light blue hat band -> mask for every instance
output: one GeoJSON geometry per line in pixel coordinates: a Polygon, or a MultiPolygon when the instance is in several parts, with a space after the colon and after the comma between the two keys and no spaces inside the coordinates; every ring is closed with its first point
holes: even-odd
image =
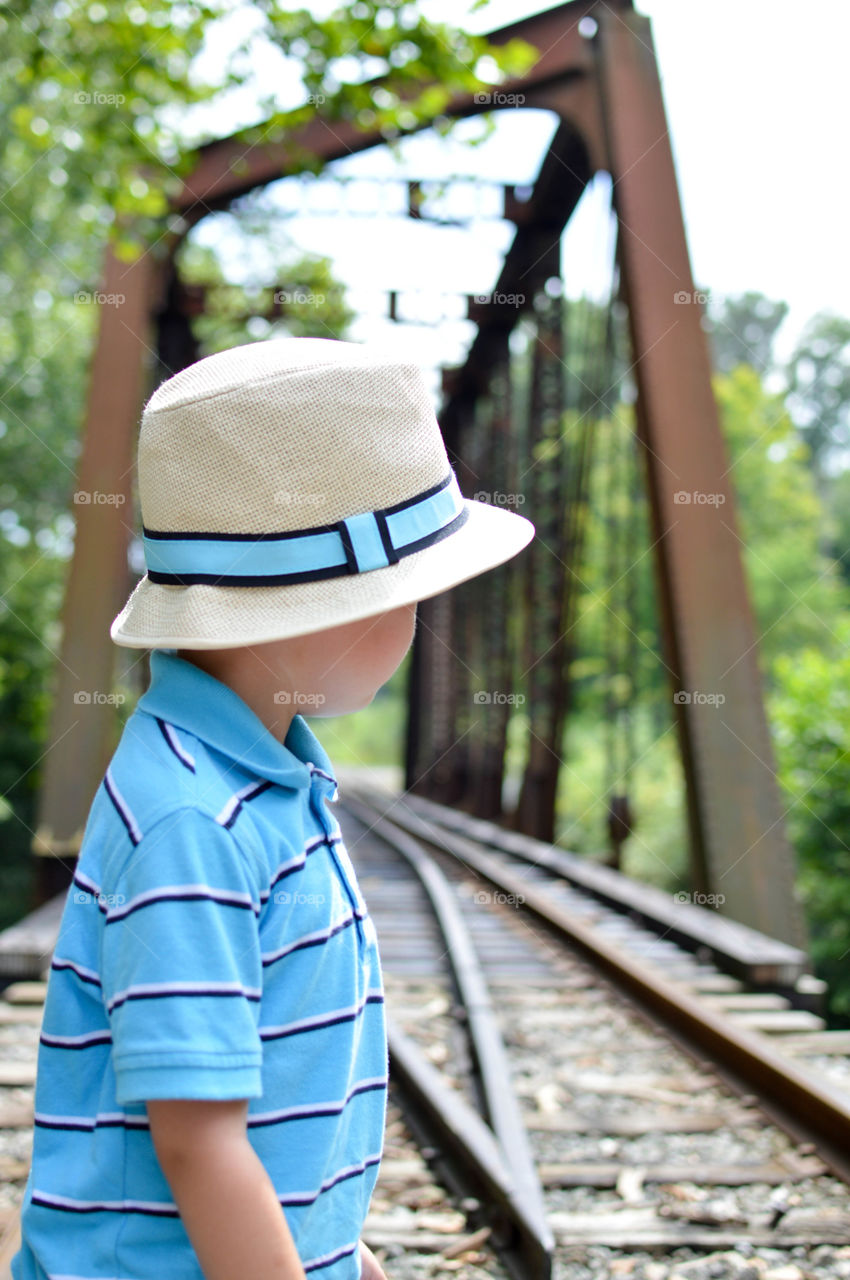
{"type": "Polygon", "coordinates": [[[145,556],[149,580],[166,585],[268,586],[301,583],[383,568],[454,533],[465,522],[468,513],[453,470],[443,481],[415,497],[390,508],[353,515],[329,525],[289,532],[260,534],[174,533],[143,530],[145,556]]]}

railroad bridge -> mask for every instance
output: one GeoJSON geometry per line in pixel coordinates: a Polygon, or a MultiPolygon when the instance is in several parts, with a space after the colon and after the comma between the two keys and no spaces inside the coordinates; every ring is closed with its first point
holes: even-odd
{"type": "MultiPolygon", "coordinates": [[[[495,45],[521,38],[540,54],[526,73],[500,86],[501,93],[456,95],[444,110],[452,118],[503,109],[549,113],[554,128],[535,182],[529,190],[503,187],[501,215],[515,230],[491,294],[467,302],[476,331],[461,366],[443,370],[440,423],[464,493],[522,502],[538,533],[522,560],[422,604],[410,668],[405,769],[407,790],[546,841],[555,839],[558,787],[565,785],[565,738],[575,690],[577,611],[595,458],[607,448],[610,485],[631,486],[636,496],[633,524],[610,515],[603,608],[608,614],[608,844],[614,865],[639,801],[628,790],[630,705],[637,669],[649,665],[678,737],[686,803],[691,890],[718,902],[718,912],[795,945],[806,945],[762,698],[756,633],[743,570],[730,468],[718,422],[700,303],[694,287],[649,22],[626,4],[576,0],[489,34],[495,45]],[[561,265],[562,232],[592,185],[605,187],[608,208],[598,216],[614,228],[608,303],[588,308],[567,300],[561,265]],[[639,635],[633,613],[638,564],[654,562],[655,640],[639,635]],[[505,778],[508,733],[523,764],[512,794],[505,778]],[[511,339],[522,328],[527,343],[521,369],[511,339]]],[[[67,588],[51,733],[36,840],[42,899],[62,886],[75,856],[89,805],[115,742],[113,707],[92,707],[80,718],[73,691],[113,687],[115,652],[107,630],[131,587],[132,467],[140,403],[160,381],[200,355],[192,319],[210,307],[203,291],[181,281],[176,252],[204,217],[273,182],[298,176],[311,154],[331,177],[337,160],[384,142],[344,120],[326,121],[320,108],[292,141],[247,145],[234,136],[204,146],[176,196],[155,248],[128,264],[108,255],[102,290],[126,296],[117,323],[104,307],[93,362],[78,489],[124,495],[124,504],[77,506],[75,551],[67,588]]],[[[424,224],[434,204],[426,184],[409,181],[409,214],[424,224]]]]}
{"type": "MultiPolygon", "coordinates": [[[[461,364],[442,370],[438,418],[464,494],[521,503],[538,534],[521,559],[422,604],[409,666],[404,787],[384,792],[355,775],[342,781],[340,822],[379,933],[390,1012],[391,1103],[382,1171],[364,1237],[393,1268],[411,1250],[465,1274],[548,1280],[556,1274],[649,1277],[758,1274],[783,1280],[850,1274],[850,1091],[845,1063],[850,1033],[826,1030],[809,964],[765,714],[730,471],[712,388],[701,301],[693,282],[650,26],[626,0],[577,0],[491,33],[493,43],[522,39],[538,51],[530,69],[489,95],[455,95],[444,114],[461,118],[504,107],[547,114],[553,130],[537,176],[527,190],[501,184],[499,214],[513,234],[490,294],[465,299],[475,332],[461,364]],[[619,852],[640,827],[631,711],[642,671],[656,693],[659,733],[676,727],[686,804],[690,887],[720,905],[706,910],[623,875],[619,852]],[[583,569],[593,528],[606,530],[602,580],[606,832],[602,857],[579,857],[558,841],[558,794],[571,781],[568,728],[580,694],[583,569]],[[566,227],[589,191],[611,240],[605,302],[571,301],[561,250],[566,227]],[[638,566],[652,562],[651,597],[640,596],[638,566]],[[649,608],[656,644],[636,622],[649,608]]],[[[39,906],[0,938],[0,1016],[0,1162],[13,1207],[0,1207],[0,1279],[14,1251],[46,970],[89,807],[116,741],[113,707],[105,701],[78,717],[75,690],[113,688],[115,655],[108,627],[132,587],[132,475],[139,407],[157,383],[202,356],[196,320],[216,321],[215,299],[180,277],[179,250],[195,225],[248,194],[316,167],[331,180],[336,162],[384,140],[318,110],[286,144],[225,138],[203,147],[175,196],[156,248],[127,263],[108,253],[102,291],[125,296],[118,322],[104,308],[95,348],[77,489],[123,496],[123,503],[79,505],[36,840],[39,906]]],[[[439,192],[426,182],[407,178],[407,216],[419,224],[441,221],[439,192]]],[[[286,313],[281,290],[251,314],[272,320],[286,313]]],[[[390,291],[389,317],[401,321],[400,293],[390,291]]]]}

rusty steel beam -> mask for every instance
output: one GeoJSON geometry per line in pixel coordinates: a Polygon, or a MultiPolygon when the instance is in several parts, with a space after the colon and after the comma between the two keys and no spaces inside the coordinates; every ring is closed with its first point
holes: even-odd
{"type": "Polygon", "coordinates": [[[649,21],[634,12],[615,13],[599,10],[599,74],[619,230],[620,261],[628,303],[643,437],[657,542],[656,551],[666,607],[674,704],[686,770],[693,848],[699,882],[726,899],[721,910],[746,924],[796,945],[804,945],[802,917],[794,892],[794,859],[786,835],[756,656],[757,636],[745,580],[730,469],[711,383],[711,369],[692,274],[649,21]]]}
{"type": "MultiPolygon", "coordinates": [[[[309,121],[285,141],[248,142],[243,133],[212,142],[198,149],[197,163],[172,200],[174,210],[183,217],[188,227],[213,210],[226,208],[234,198],[304,168],[298,157],[306,151],[327,163],[387,142],[379,131],[359,129],[352,120],[329,118],[319,109],[309,121]]],[[[493,88],[506,95],[519,92],[524,97],[523,107],[559,109],[566,83],[588,76],[592,69],[592,58],[587,39],[578,31],[580,21],[597,10],[599,0],[576,0],[486,34],[493,45],[502,45],[513,39],[523,39],[540,51],[538,61],[522,76],[512,78],[493,88]]],[[[478,102],[475,93],[455,93],[442,114],[458,118],[514,107],[478,102]]],[[[632,0],[607,0],[615,11],[629,11],[632,0]]],[[[405,131],[405,136],[429,127],[427,120],[405,131]]],[[[369,82],[377,86],[386,83],[387,76],[369,82]]],[[[410,99],[412,88],[399,95],[410,99]]]]}
{"type": "Polygon", "coordinates": [[[130,265],[107,253],[102,292],[120,300],[102,305],[90,379],[84,440],[75,486],[75,543],[63,604],[61,650],[57,664],[48,752],[44,759],[37,828],[32,852],[55,857],[38,858],[36,896],[44,901],[70,880],[71,863],[62,860],[77,854],[88,810],[115,743],[116,707],[103,699],[111,694],[115,649],[108,630],[113,617],[121,609],[130,585],[126,551],[132,527],[132,464],[140,402],[143,392],[143,359],[148,346],[152,299],[158,264],[149,252],[130,265]]]}

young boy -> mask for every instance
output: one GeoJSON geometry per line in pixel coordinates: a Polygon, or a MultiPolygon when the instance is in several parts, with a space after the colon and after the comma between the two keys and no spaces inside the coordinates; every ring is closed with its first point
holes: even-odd
{"type": "Polygon", "coordinates": [[[359,1240],[381,1156],[387,1071],[382,987],[375,935],[329,803],[338,797],[332,765],[299,711],[332,716],[364,707],[401,662],[413,636],[416,603],[516,555],[534,534],[528,520],[461,497],[417,366],[362,344],[303,337],[250,344],[199,361],[162,384],[144,408],[139,444],[139,482],[147,572],[111,628],[116,644],[151,650],[151,683],[128,722],[92,806],[52,962],[39,1050],[32,1166],[22,1209],[22,1247],[11,1263],[14,1280],[296,1280],[310,1273],[328,1280],[380,1280],[384,1273],[359,1240]]]}

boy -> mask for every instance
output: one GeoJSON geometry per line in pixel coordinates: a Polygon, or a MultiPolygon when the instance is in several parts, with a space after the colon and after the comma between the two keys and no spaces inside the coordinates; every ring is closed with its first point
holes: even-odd
{"type": "Polygon", "coordinates": [[[387,1071],[382,985],[375,936],[329,802],[337,797],[332,765],[297,708],[331,716],[364,707],[401,662],[413,635],[416,603],[508,559],[530,541],[534,528],[518,515],[461,498],[419,369],[370,346],[300,337],[250,344],[201,360],[162,384],[145,407],[139,442],[139,483],[147,572],[110,630],[116,644],[151,649],[151,683],[127,724],[90,812],[52,963],[39,1050],[32,1166],[22,1208],[22,1246],[12,1263],[13,1280],[297,1280],[312,1274],[331,1280],[380,1280],[384,1273],[358,1239],[380,1163],[387,1071]]]}

